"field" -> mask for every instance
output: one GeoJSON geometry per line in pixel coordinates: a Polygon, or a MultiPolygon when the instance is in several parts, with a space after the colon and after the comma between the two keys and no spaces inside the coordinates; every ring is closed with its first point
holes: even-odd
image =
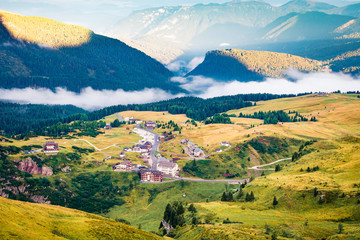
{"type": "Polygon", "coordinates": [[[134,227],[95,215],[71,209],[50,205],[29,203],[5,199],[0,196],[0,239],[7,239],[142,239],[161,239],[158,236],[138,229],[134,227]]]}

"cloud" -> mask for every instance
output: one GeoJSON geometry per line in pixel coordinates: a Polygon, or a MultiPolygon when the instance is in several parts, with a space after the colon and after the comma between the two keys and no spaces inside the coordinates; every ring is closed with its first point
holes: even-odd
{"type": "Polygon", "coordinates": [[[196,68],[198,65],[204,61],[204,57],[194,57],[188,62],[187,62],[183,60],[179,60],[172,62],[165,66],[171,71],[177,73],[180,75],[184,75],[189,72],[196,68]]]}
{"type": "MultiPolygon", "coordinates": [[[[240,82],[235,80],[230,82],[221,82],[214,79],[200,76],[184,77],[174,77],[170,80],[179,84],[182,88],[188,91],[190,96],[197,96],[203,98],[210,98],[220,96],[253,93],[292,94],[308,92],[331,92],[339,90],[343,92],[360,90],[360,78],[341,73],[317,72],[319,73],[303,73],[293,70],[288,72],[290,79],[280,79],[268,78],[262,82],[240,82]]],[[[30,88],[20,89],[0,89],[0,100],[7,100],[21,103],[44,104],[71,104],[89,110],[99,109],[108,106],[122,104],[140,104],[159,101],[184,96],[184,94],[179,94],[175,95],[160,89],[146,89],[139,91],[125,91],[121,89],[115,90],[97,90],[87,87],[79,93],[72,92],[62,88],[57,88],[55,92],[45,88],[34,89],[30,88]]]]}
{"type": "Polygon", "coordinates": [[[188,71],[192,71],[194,69],[200,64],[204,61],[204,57],[194,57],[187,65],[187,69],[188,71]]]}
{"type": "Polygon", "coordinates": [[[204,98],[209,98],[218,96],[254,93],[264,93],[283,94],[311,92],[331,92],[339,90],[343,92],[349,91],[360,90],[360,78],[351,76],[351,75],[340,73],[321,72],[313,73],[302,73],[291,69],[287,74],[291,80],[287,79],[280,79],[268,78],[262,82],[240,82],[235,80],[230,82],[220,82],[210,78],[206,78],[201,76],[189,77],[187,82],[183,81],[182,87],[194,95],[204,98]]]}
{"type": "Polygon", "coordinates": [[[15,102],[37,104],[46,104],[53,105],[58,104],[63,105],[70,104],[89,110],[99,109],[107,106],[123,104],[139,104],[153,102],[170,99],[171,98],[184,96],[183,94],[173,95],[161,89],[145,89],[141,91],[125,91],[121,89],[115,90],[95,90],[90,87],[85,88],[79,93],[72,92],[62,88],[56,88],[55,92],[45,88],[34,89],[30,88],[18,89],[0,89],[0,99],[15,102]]]}

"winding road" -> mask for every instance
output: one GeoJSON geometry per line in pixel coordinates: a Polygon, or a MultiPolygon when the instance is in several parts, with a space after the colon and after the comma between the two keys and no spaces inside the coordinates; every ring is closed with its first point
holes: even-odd
{"type": "Polygon", "coordinates": [[[263,169],[263,167],[269,166],[277,163],[282,161],[291,160],[291,158],[283,158],[285,159],[281,159],[274,161],[274,162],[262,165],[259,165],[247,168],[250,170],[260,171],[263,170],[276,170],[274,169],[263,169]]]}

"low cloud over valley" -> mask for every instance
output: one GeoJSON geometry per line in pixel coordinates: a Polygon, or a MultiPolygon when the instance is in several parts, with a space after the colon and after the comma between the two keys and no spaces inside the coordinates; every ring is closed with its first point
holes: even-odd
{"type": "MultiPolygon", "coordinates": [[[[181,77],[175,77],[170,80],[177,83],[190,93],[187,95],[197,96],[203,98],[209,98],[219,96],[252,93],[268,93],[281,94],[311,92],[331,92],[339,90],[343,92],[360,90],[360,78],[341,73],[318,72],[316,73],[302,73],[295,71],[288,71],[289,79],[277,79],[269,78],[262,82],[249,82],[245,83],[234,80],[229,82],[222,82],[200,76],[195,76],[187,78],[181,77]]],[[[164,100],[172,98],[184,96],[184,94],[179,94],[175,95],[160,89],[145,89],[141,91],[125,91],[121,89],[115,90],[95,90],[89,87],[84,89],[79,93],[72,92],[62,88],[57,88],[55,92],[48,89],[42,88],[34,89],[30,88],[20,89],[0,89],[0,99],[14,102],[38,104],[71,104],[89,110],[99,109],[108,106],[122,104],[127,104],[146,103],[164,100]]]]}

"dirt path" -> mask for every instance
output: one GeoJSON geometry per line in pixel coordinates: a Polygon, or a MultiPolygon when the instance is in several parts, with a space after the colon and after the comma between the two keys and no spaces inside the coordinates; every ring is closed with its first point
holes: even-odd
{"type": "Polygon", "coordinates": [[[120,148],[119,147],[115,145],[117,144],[114,144],[102,149],[97,148],[97,147],[87,140],[83,139],[76,139],[72,141],[83,141],[87,143],[93,147],[98,151],[108,156],[110,156],[110,155],[102,151],[107,149],[109,148],[114,147],[120,148]]]}
{"type": "Polygon", "coordinates": [[[275,170],[274,168],[268,169],[262,169],[263,167],[272,165],[282,161],[291,160],[291,158],[283,158],[285,159],[281,159],[274,161],[274,162],[262,165],[259,165],[247,168],[250,170],[260,171],[265,170],[275,170]]]}

